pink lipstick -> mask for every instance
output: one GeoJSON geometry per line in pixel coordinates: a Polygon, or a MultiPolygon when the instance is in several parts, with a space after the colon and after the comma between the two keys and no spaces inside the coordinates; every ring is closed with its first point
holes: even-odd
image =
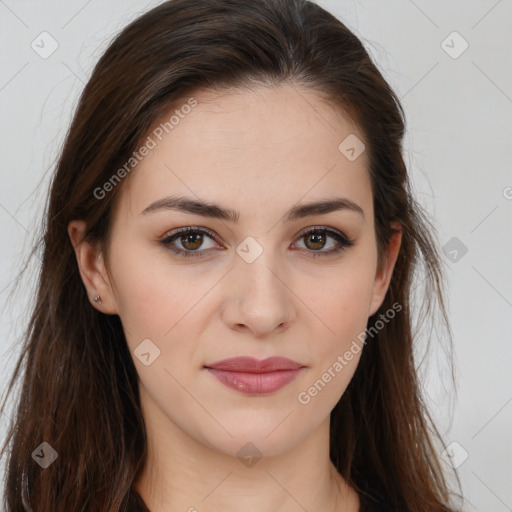
{"type": "Polygon", "coordinates": [[[223,360],[212,364],[205,365],[205,368],[221,382],[225,385],[235,390],[249,394],[265,394],[277,391],[296,378],[304,367],[304,365],[283,357],[273,357],[262,360],[261,361],[251,357],[238,357],[223,360]]]}

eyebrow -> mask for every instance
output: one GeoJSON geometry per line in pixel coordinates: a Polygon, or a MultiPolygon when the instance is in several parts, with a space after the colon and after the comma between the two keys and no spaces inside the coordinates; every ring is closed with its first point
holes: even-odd
{"type": "MultiPolygon", "coordinates": [[[[154,201],[141,212],[142,215],[161,210],[173,210],[237,223],[240,216],[239,212],[213,203],[209,203],[186,197],[176,197],[170,196],[154,201]]],[[[322,215],[337,211],[347,210],[355,212],[359,214],[364,218],[364,211],[359,205],[348,199],[344,198],[332,198],[318,201],[300,204],[293,207],[287,212],[284,221],[289,222],[309,216],[322,215]]]]}

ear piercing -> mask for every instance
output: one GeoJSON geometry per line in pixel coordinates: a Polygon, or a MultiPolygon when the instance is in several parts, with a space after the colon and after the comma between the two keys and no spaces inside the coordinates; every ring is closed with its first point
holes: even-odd
{"type": "Polygon", "coordinates": [[[95,301],[93,302],[100,303],[101,303],[101,298],[98,294],[97,296],[94,296],[93,300],[95,301]]]}

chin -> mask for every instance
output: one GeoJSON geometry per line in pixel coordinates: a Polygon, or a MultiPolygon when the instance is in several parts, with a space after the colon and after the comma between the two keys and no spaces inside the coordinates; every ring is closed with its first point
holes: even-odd
{"type": "MultiPolygon", "coordinates": [[[[309,435],[305,430],[302,434],[296,431],[290,433],[291,422],[288,426],[280,425],[281,419],[273,423],[270,429],[267,422],[256,424],[248,425],[246,420],[242,420],[238,423],[237,428],[229,428],[229,423],[224,423],[220,420],[221,424],[226,425],[231,436],[222,429],[215,437],[212,437],[212,431],[202,433],[200,441],[215,450],[230,456],[242,459],[245,457],[256,457],[256,458],[282,455],[292,448],[309,435]]],[[[297,428],[296,422],[293,428],[297,428]]]]}

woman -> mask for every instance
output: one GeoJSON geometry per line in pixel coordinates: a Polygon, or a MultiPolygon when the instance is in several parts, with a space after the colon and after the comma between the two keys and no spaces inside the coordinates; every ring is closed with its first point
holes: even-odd
{"type": "Polygon", "coordinates": [[[10,445],[4,509],[9,511],[232,510],[285,511],[299,510],[440,512],[454,510],[439,458],[443,446],[421,397],[414,361],[410,303],[416,268],[425,264],[428,312],[436,295],[442,302],[440,262],[429,226],[411,195],[401,149],[405,118],[398,100],[356,37],[343,24],[319,6],[304,0],[171,0],[139,17],[118,35],[97,64],[83,92],[56,169],[43,228],[44,252],[37,299],[24,348],[9,389],[24,370],[16,420],[3,449],[10,445]]]}

